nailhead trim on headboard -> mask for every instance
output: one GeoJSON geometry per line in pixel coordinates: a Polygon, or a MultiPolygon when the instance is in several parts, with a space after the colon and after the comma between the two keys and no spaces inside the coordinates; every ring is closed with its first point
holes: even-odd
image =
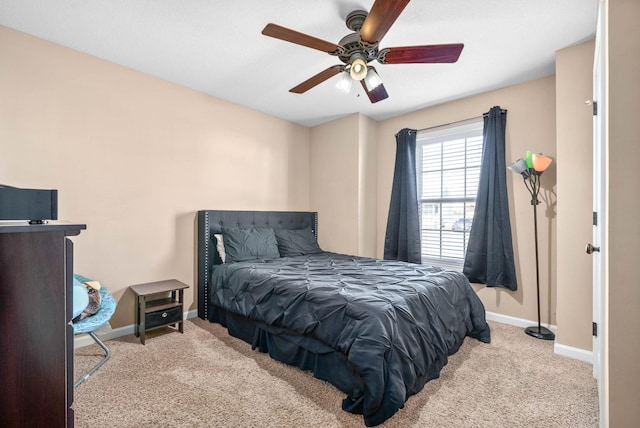
{"type": "MultiPolygon", "coordinates": [[[[204,248],[204,258],[205,262],[203,267],[204,287],[203,294],[204,302],[208,302],[209,276],[208,272],[209,270],[209,241],[210,243],[209,234],[209,217],[208,213],[205,213],[204,248]]],[[[205,319],[208,319],[208,304],[204,303],[204,313],[205,319]]]]}
{"type": "Polygon", "coordinates": [[[198,274],[198,317],[208,319],[209,274],[213,264],[219,259],[216,247],[212,245],[213,235],[222,232],[222,227],[237,227],[241,228],[256,227],[267,227],[275,229],[302,229],[311,227],[317,239],[318,233],[318,219],[317,212],[271,211],[238,211],[216,210],[200,210],[198,214],[198,252],[197,256],[198,264],[197,270],[198,274]]]}

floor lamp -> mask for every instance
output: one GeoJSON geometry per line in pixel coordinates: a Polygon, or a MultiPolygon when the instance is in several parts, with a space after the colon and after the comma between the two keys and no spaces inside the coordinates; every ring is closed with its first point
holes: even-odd
{"type": "Polygon", "coordinates": [[[537,287],[537,326],[533,326],[525,328],[525,333],[536,338],[546,340],[555,340],[555,334],[541,325],[540,318],[540,291],[539,268],[538,243],[537,216],[537,205],[541,202],[538,198],[540,190],[540,179],[542,174],[548,167],[551,163],[552,159],[541,154],[537,154],[527,151],[525,159],[520,158],[508,166],[509,169],[523,176],[524,183],[531,196],[531,205],[533,206],[534,220],[535,250],[536,283],[537,287]]]}

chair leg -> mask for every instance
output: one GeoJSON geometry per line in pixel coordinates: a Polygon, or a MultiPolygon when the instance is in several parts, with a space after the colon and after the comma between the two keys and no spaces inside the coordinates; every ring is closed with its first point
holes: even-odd
{"type": "Polygon", "coordinates": [[[89,336],[91,336],[96,343],[103,349],[105,353],[105,357],[100,361],[84,375],[74,383],[74,388],[76,388],[87,379],[98,369],[109,360],[111,353],[109,349],[97,336],[94,332],[88,332],[89,336]]]}

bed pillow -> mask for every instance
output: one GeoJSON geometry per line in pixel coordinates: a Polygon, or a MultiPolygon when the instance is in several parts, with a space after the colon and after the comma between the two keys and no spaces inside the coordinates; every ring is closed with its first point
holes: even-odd
{"type": "Polygon", "coordinates": [[[291,230],[281,229],[275,231],[279,251],[281,256],[284,257],[296,256],[321,253],[322,251],[317,242],[317,240],[311,228],[307,228],[305,229],[291,230]]]}
{"type": "Polygon", "coordinates": [[[215,241],[216,243],[216,247],[217,251],[222,263],[225,263],[226,256],[225,252],[223,236],[222,234],[214,234],[215,241]]]}
{"type": "Polygon", "coordinates": [[[235,228],[223,228],[223,235],[226,263],[230,263],[250,260],[279,258],[278,246],[273,229],[269,228],[249,228],[245,229],[235,228]]]}

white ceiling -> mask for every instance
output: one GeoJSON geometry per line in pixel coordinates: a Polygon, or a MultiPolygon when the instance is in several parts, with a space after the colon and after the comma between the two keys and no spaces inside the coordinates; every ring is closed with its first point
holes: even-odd
{"type": "Polygon", "coordinates": [[[350,32],[344,22],[346,15],[356,9],[370,10],[374,0],[12,0],[0,0],[0,25],[4,25],[166,80],[306,126],[312,126],[357,112],[379,120],[460,98],[554,74],[555,51],[590,39],[595,33],[597,0],[412,0],[379,44],[381,48],[388,47],[462,42],[465,46],[457,64],[375,64],[390,97],[372,105],[360,85],[354,85],[349,95],[336,89],[337,75],[303,94],[292,94],[288,90],[328,67],[340,63],[337,58],[319,51],[261,35],[264,26],[271,22],[335,43],[350,32]]]}

